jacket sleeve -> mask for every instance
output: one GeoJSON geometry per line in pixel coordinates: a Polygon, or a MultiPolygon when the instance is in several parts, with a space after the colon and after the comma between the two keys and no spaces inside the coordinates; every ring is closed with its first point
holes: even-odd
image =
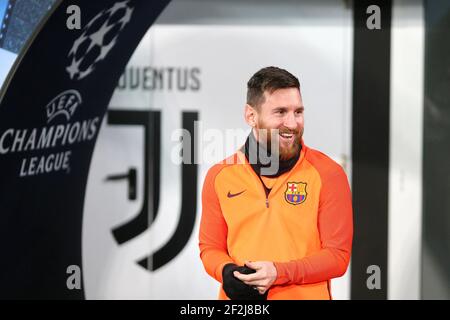
{"type": "Polygon", "coordinates": [[[234,262],[228,254],[227,245],[227,225],[222,213],[219,201],[215,188],[215,179],[222,166],[216,165],[207,172],[202,192],[202,213],[200,225],[199,238],[200,257],[207,273],[218,281],[222,283],[222,270],[225,264],[234,262]]]}
{"type": "Polygon", "coordinates": [[[329,174],[321,176],[322,184],[319,203],[318,222],[321,244],[321,250],[318,251],[301,259],[288,262],[274,262],[277,271],[277,278],[274,285],[291,284],[306,284],[319,282],[342,276],[346,271],[350,259],[353,233],[352,202],[350,188],[344,171],[340,168],[329,174]]]}

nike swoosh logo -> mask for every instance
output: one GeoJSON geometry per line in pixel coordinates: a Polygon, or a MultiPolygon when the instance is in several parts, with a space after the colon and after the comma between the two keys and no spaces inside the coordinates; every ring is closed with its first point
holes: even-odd
{"type": "Polygon", "coordinates": [[[228,192],[227,197],[230,198],[237,196],[241,194],[247,190],[244,190],[238,193],[232,194],[231,195],[230,191],[228,192]]]}

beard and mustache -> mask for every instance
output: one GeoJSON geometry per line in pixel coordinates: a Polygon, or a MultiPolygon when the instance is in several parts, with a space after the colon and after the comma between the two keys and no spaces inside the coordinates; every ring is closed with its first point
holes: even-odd
{"type": "Polygon", "coordinates": [[[304,128],[292,130],[285,127],[275,128],[269,128],[260,120],[256,129],[257,139],[260,144],[266,149],[268,153],[282,161],[286,161],[291,159],[295,157],[299,154],[301,147],[301,142],[303,134],[304,128]],[[281,139],[280,134],[293,134],[293,141],[289,145],[285,145],[280,141],[281,139]]]}

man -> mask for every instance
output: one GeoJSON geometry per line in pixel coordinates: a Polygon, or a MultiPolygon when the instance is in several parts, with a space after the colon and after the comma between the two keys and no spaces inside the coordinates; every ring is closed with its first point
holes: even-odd
{"type": "Polygon", "coordinates": [[[287,71],[276,67],[268,67],[260,70],[249,80],[245,110],[245,120],[253,128],[243,147],[229,158],[213,166],[207,173],[202,192],[202,214],[199,237],[200,256],[207,273],[223,284],[219,294],[219,299],[331,299],[330,279],[342,276],[346,271],[350,258],[353,231],[351,195],[346,175],[340,166],[321,152],[309,148],[303,143],[304,119],[304,109],[298,79],[287,71]]]}

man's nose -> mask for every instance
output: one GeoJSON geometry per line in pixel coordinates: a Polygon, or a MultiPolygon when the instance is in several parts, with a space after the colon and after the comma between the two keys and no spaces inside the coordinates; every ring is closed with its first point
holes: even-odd
{"type": "Polygon", "coordinates": [[[297,123],[295,117],[296,116],[292,113],[287,113],[286,118],[285,116],[284,126],[289,129],[291,130],[295,130],[297,127],[297,123]]]}

